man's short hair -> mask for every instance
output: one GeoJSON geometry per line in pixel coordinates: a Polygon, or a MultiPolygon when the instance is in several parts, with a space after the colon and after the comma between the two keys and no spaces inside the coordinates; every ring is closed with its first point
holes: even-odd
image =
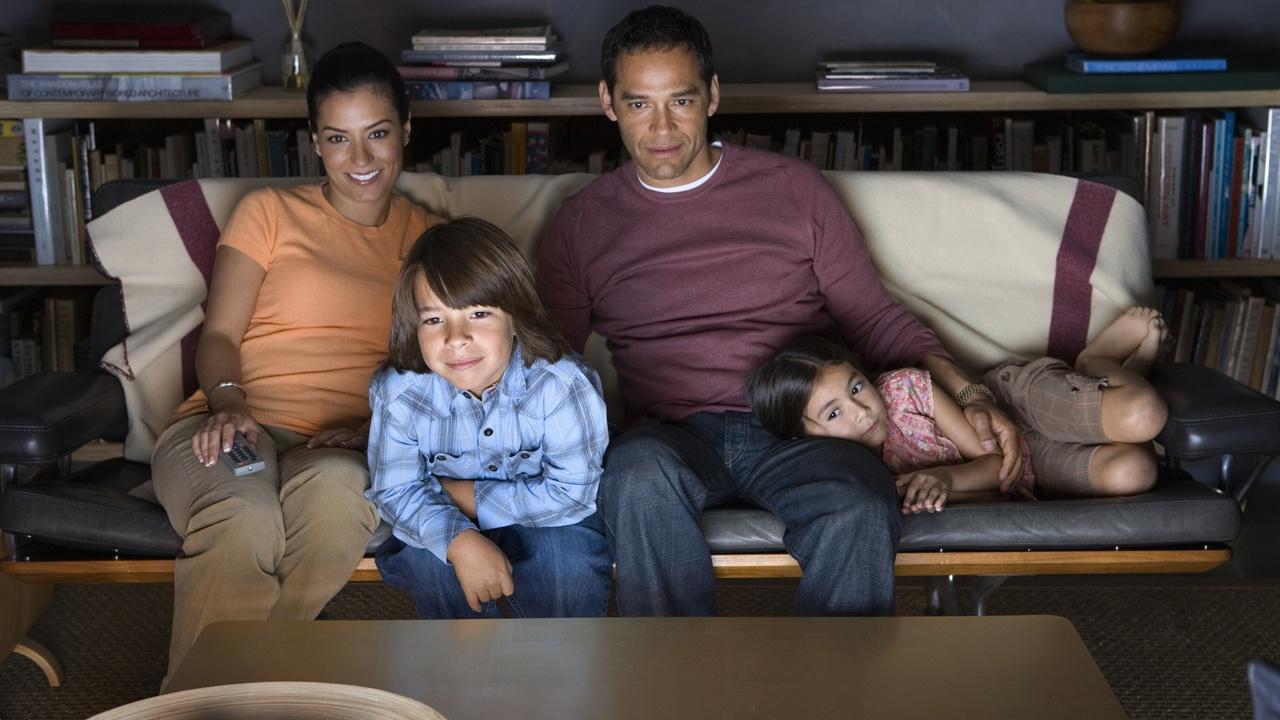
{"type": "Polygon", "coordinates": [[[630,13],[608,31],[602,44],[601,69],[608,90],[612,93],[617,77],[617,60],[622,54],[666,51],[679,47],[686,48],[695,55],[704,84],[709,88],[714,71],[713,59],[710,38],[705,28],[697,19],[675,7],[653,5],[630,13]]]}

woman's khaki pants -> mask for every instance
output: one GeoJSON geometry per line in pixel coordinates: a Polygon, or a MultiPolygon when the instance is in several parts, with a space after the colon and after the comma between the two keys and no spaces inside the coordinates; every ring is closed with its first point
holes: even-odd
{"type": "Polygon", "coordinates": [[[267,463],[264,471],[237,478],[222,461],[208,468],[194,457],[190,439],[209,415],[201,414],[175,422],[158,438],[152,469],[155,492],[176,531],[183,537],[182,553],[176,561],[174,615],[168,668],[163,690],[201,630],[210,623],[227,620],[312,620],[350,578],[378,524],[377,513],[363,495],[370,481],[364,453],[338,448],[307,449],[307,437],[283,428],[267,427],[254,448],[267,463]]]}

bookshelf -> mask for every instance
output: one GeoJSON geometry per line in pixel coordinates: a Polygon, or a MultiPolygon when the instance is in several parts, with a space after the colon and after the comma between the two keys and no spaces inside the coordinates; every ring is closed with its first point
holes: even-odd
{"type": "MultiPolygon", "coordinates": [[[[722,85],[719,115],[808,115],[858,113],[919,113],[1036,112],[1104,110],[1160,110],[1280,107],[1280,89],[1253,91],[1143,93],[1048,94],[1018,80],[978,80],[967,93],[818,93],[811,83],[751,83],[722,85]]],[[[242,119],[298,119],[306,117],[305,94],[276,87],[262,87],[233,102],[166,102],[144,103],[85,102],[0,102],[0,117],[24,119],[37,118],[84,120],[141,120],[221,118],[242,119]]],[[[491,100],[414,102],[411,109],[415,118],[560,118],[601,116],[595,85],[557,85],[550,100],[491,100]]],[[[1280,260],[1156,260],[1152,271],[1157,279],[1280,277],[1280,260]]],[[[112,282],[89,266],[0,266],[0,285],[94,286],[112,282]]]]}
{"type": "MultiPolygon", "coordinates": [[[[1047,94],[1022,81],[973,81],[970,93],[817,93],[812,83],[722,84],[720,114],[783,114],[929,112],[1018,112],[1086,110],[1167,110],[1230,107],[1280,107],[1280,90],[1174,93],[1125,93],[1047,94]]],[[[144,103],[84,102],[0,102],[0,118],[123,119],[200,119],[210,117],[244,119],[306,118],[305,95],[275,87],[265,87],[248,92],[243,98],[230,102],[166,102],[144,103]]],[[[596,85],[556,85],[550,100],[481,100],[419,101],[411,104],[414,118],[514,117],[587,117],[601,115],[596,85]]]]}

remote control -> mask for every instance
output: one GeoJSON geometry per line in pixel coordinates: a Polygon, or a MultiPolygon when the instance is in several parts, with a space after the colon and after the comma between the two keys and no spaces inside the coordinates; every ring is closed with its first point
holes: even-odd
{"type": "Polygon", "coordinates": [[[231,450],[222,452],[221,457],[223,462],[227,464],[235,476],[241,477],[253,474],[265,469],[265,461],[255,452],[241,432],[237,431],[234,436],[231,450]]]}

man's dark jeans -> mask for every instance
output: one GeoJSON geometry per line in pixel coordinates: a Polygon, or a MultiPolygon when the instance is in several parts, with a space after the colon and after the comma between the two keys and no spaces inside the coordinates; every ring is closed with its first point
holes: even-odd
{"type": "Polygon", "coordinates": [[[888,615],[894,610],[894,560],[901,527],[898,498],[890,472],[865,449],[847,441],[817,438],[781,440],[761,427],[750,413],[698,413],[680,421],[642,424],[614,439],[607,453],[599,500],[616,563],[616,591],[621,615],[710,615],[715,613],[714,580],[709,551],[697,524],[703,509],[744,499],[777,515],[785,524],[784,544],[804,570],[796,605],[802,615],[888,615]]]}

